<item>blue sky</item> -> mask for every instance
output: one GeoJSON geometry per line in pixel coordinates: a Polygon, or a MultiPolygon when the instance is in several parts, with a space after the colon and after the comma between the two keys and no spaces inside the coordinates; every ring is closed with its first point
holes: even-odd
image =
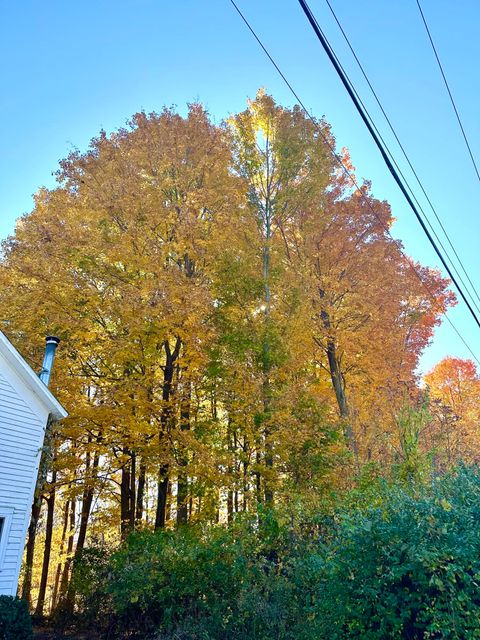
{"type": "MultiPolygon", "coordinates": [[[[137,110],[153,111],[174,103],[181,111],[188,102],[202,100],[217,121],[241,108],[263,86],[281,103],[291,105],[293,98],[227,0],[176,0],[86,0],[79,2],[25,0],[21,2],[0,1],[0,71],[2,82],[0,113],[2,149],[0,156],[0,238],[13,232],[15,219],[32,208],[32,194],[41,186],[53,187],[57,164],[74,146],[83,150],[102,127],[109,131],[119,127],[137,110]]],[[[414,0],[391,2],[384,0],[331,0],[337,12],[474,282],[480,278],[478,219],[479,184],[467,156],[414,0]]],[[[390,201],[396,218],[393,234],[402,239],[409,254],[426,264],[438,267],[438,261],[387,171],[339,81],[315,39],[296,0],[236,0],[310,110],[330,121],[339,147],[348,146],[359,177],[371,179],[375,196],[390,201]]],[[[479,85],[480,3],[474,0],[454,4],[449,0],[423,0],[423,7],[475,153],[480,161],[479,85]]],[[[311,7],[388,142],[392,140],[323,0],[311,0],[311,7]]],[[[468,357],[468,352],[445,322],[421,361],[425,371],[446,354],[468,357]]],[[[480,359],[480,332],[460,302],[449,315],[480,359]]],[[[392,141],[392,150],[403,169],[405,165],[392,141]]]]}

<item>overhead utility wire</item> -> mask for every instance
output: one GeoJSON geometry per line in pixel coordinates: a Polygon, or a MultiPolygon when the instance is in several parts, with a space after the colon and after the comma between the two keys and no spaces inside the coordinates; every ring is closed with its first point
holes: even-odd
{"type": "MultiPolygon", "coordinates": [[[[230,2],[282,79],[306,115],[312,122],[324,141],[330,149],[333,156],[343,171],[349,178],[369,207],[380,222],[397,247],[400,253],[428,293],[435,305],[438,304],[434,295],[422,278],[410,259],[403,250],[401,243],[392,236],[388,226],[384,225],[376,212],[371,205],[368,199],[366,199],[355,178],[336,151],[334,147],[315,119],[308,111],[306,107],[293,87],[246,18],[235,2],[234,0],[230,0],[230,2]]],[[[454,331],[476,362],[480,365],[480,360],[475,354],[462,335],[444,310],[442,313],[454,331]]]]}
{"type": "MultiPolygon", "coordinates": [[[[448,252],[420,203],[402,171],[388,147],[382,135],[375,124],[366,107],[355,88],[343,66],[336,55],[326,37],[325,38],[330,47],[335,58],[342,71],[345,75],[357,99],[361,105],[370,123],[383,145],[388,155],[390,160],[395,167],[419,210],[423,215],[431,231],[447,258],[460,283],[467,291],[469,296],[471,296],[470,292],[461,275],[458,271],[448,252]]],[[[380,107],[385,115],[396,138],[405,155],[414,173],[415,172],[398,138],[394,129],[384,111],[377,97],[377,102],[379,102],[380,107]]],[[[472,304],[480,315],[480,309],[477,303],[471,299],[472,304]]],[[[467,279],[470,280],[464,269],[467,279]]],[[[376,96],[372,86],[373,94],[376,96]]],[[[416,176],[419,182],[418,176],[416,176]]],[[[429,197],[425,194],[427,198],[429,197]]],[[[455,249],[453,249],[455,254],[455,249]]]]}
{"type": "Polygon", "coordinates": [[[391,174],[404,196],[427,237],[430,243],[453,283],[466,305],[476,324],[480,329],[480,321],[468,299],[438,247],[402,181],[398,173],[393,166],[383,145],[375,131],[356,96],[349,81],[345,75],[314,16],[305,0],[298,0],[306,16],[341,80],[373,139],[383,158],[391,174]]]}
{"type": "Polygon", "coordinates": [[[455,102],[448,82],[435,45],[419,0],[416,0],[419,11],[428,36],[432,48],[440,71],[453,108],[466,146],[475,171],[475,172],[480,183],[480,174],[470,145],[465,131],[455,102]]]}
{"type": "MultiPolygon", "coordinates": [[[[379,107],[407,162],[435,217],[446,238],[449,245],[479,303],[480,303],[480,295],[470,277],[452,241],[422,183],[402,143],[399,138],[395,129],[382,104],[363,67],[329,0],[325,0],[346,42],[379,107]]],[[[413,198],[423,213],[428,223],[444,252],[448,254],[446,250],[416,198],[413,198]]],[[[464,286],[468,290],[462,278],[455,267],[453,261],[449,258],[453,268],[464,286]]],[[[480,313],[479,307],[474,302],[476,310],[480,313]]],[[[396,168],[399,169],[398,165],[394,160],[396,168]]]]}

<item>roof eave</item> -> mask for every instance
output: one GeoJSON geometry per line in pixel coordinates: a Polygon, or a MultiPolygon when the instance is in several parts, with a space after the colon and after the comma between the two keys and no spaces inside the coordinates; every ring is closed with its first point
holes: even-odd
{"type": "Polygon", "coordinates": [[[6,337],[0,330],[0,352],[29,389],[34,393],[44,406],[48,409],[50,414],[56,421],[67,417],[68,413],[28,364],[6,337]]]}

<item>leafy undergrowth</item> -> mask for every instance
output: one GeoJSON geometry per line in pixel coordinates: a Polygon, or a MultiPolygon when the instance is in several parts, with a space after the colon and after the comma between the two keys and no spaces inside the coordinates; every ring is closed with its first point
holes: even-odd
{"type": "Polygon", "coordinates": [[[379,485],[361,500],[358,495],[331,516],[323,515],[298,524],[286,523],[275,512],[265,512],[258,518],[240,519],[228,527],[186,527],[177,531],[135,533],[109,557],[103,550],[90,550],[76,569],[78,622],[103,632],[103,637],[166,640],[338,640],[354,639],[385,640],[397,638],[409,640],[442,639],[472,640],[480,637],[480,477],[476,469],[461,469],[455,474],[436,479],[421,488],[379,485]]]}

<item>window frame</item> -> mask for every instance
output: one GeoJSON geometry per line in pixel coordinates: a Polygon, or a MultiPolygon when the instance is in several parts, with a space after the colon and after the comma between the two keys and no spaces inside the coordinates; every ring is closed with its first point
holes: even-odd
{"type": "Polygon", "coordinates": [[[3,564],[8,541],[9,537],[14,509],[13,507],[5,506],[0,504],[0,518],[3,519],[3,525],[0,534],[0,573],[3,569],[3,564]]]}

